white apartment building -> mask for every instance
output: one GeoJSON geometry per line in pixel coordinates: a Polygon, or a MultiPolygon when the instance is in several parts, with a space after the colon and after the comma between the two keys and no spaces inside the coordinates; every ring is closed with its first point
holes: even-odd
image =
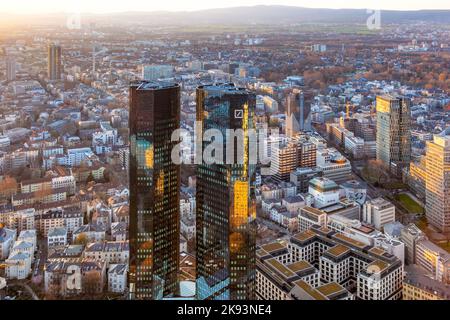
{"type": "Polygon", "coordinates": [[[390,222],[395,222],[395,206],[388,201],[382,198],[378,198],[371,200],[367,201],[363,206],[363,211],[362,220],[367,223],[373,225],[377,230],[381,230],[385,224],[392,223],[390,222]]]}
{"type": "Polygon", "coordinates": [[[427,271],[435,280],[446,283],[450,283],[450,254],[446,251],[425,238],[419,239],[416,244],[415,257],[415,263],[427,271]]]}
{"type": "Polygon", "coordinates": [[[34,248],[32,243],[25,241],[19,240],[15,242],[11,250],[9,258],[10,257],[11,257],[21,253],[27,253],[31,257],[31,261],[35,260],[34,259],[34,248]]]}
{"type": "Polygon", "coordinates": [[[30,229],[28,230],[22,230],[19,235],[17,239],[19,241],[25,241],[31,243],[33,247],[33,252],[35,252],[37,247],[37,231],[34,229],[30,229]]]}
{"type": "Polygon", "coordinates": [[[78,228],[83,225],[83,213],[78,208],[74,207],[73,208],[69,208],[53,210],[48,211],[39,216],[37,223],[37,228],[40,234],[41,234],[45,237],[47,237],[50,230],[56,228],[60,228],[65,227],[70,234],[78,228]]]}
{"type": "Polygon", "coordinates": [[[298,221],[298,232],[302,232],[308,230],[311,226],[316,225],[326,226],[327,224],[327,217],[328,215],[324,212],[318,209],[310,207],[304,207],[299,210],[298,221]]]}
{"type": "Polygon", "coordinates": [[[93,224],[86,224],[88,225],[83,225],[75,229],[73,233],[73,241],[76,241],[77,238],[82,235],[85,235],[89,243],[90,242],[100,242],[105,240],[106,238],[106,229],[107,229],[105,225],[93,224]]]}
{"type": "Polygon", "coordinates": [[[309,186],[308,193],[313,196],[314,200],[314,207],[319,209],[325,207],[335,204],[339,203],[340,195],[340,189],[338,185],[333,181],[327,178],[322,177],[318,177],[310,180],[309,186]]]}
{"type": "Polygon", "coordinates": [[[371,226],[360,222],[359,220],[352,220],[344,217],[337,214],[338,215],[332,215],[328,217],[328,228],[329,228],[350,238],[370,246],[381,248],[388,253],[395,256],[404,264],[405,260],[405,244],[397,238],[391,236],[385,233],[380,232],[371,226]]]}
{"type": "Polygon", "coordinates": [[[6,228],[1,223],[0,226],[0,260],[4,260],[5,259],[9,256],[10,252],[11,249],[16,239],[16,230],[6,228]]]}
{"type": "Polygon", "coordinates": [[[17,230],[19,233],[23,230],[31,230],[35,228],[35,208],[31,208],[26,210],[12,211],[0,214],[0,223],[2,223],[6,226],[11,229],[17,230]]]}
{"type": "Polygon", "coordinates": [[[408,264],[416,264],[416,248],[417,242],[425,237],[423,233],[415,224],[411,223],[404,227],[401,231],[400,239],[405,245],[405,252],[406,254],[405,259],[408,264]]]}
{"type": "Polygon", "coordinates": [[[351,163],[340,153],[334,148],[329,148],[319,149],[318,147],[316,160],[317,162],[317,168],[323,172],[323,176],[332,180],[337,183],[341,183],[347,181],[351,179],[352,171],[351,163]]]}
{"type": "Polygon", "coordinates": [[[128,241],[115,242],[111,241],[108,241],[103,243],[91,243],[86,246],[84,253],[84,257],[90,259],[97,261],[104,260],[108,266],[111,264],[128,264],[129,258],[129,245],[128,241]]]}
{"type": "Polygon", "coordinates": [[[320,280],[321,276],[319,269],[309,262],[305,260],[292,262],[292,256],[286,242],[273,242],[258,248],[257,253],[256,299],[261,300],[344,300],[353,299],[353,295],[348,292],[345,288],[336,283],[325,284],[320,280]]]}
{"type": "MultiPolygon", "coordinates": [[[[335,283],[344,288],[358,299],[369,300],[400,299],[402,291],[403,266],[401,261],[381,248],[371,246],[336,232],[328,228],[314,225],[308,230],[292,236],[287,244],[287,248],[281,248],[279,244],[271,255],[283,264],[290,264],[301,261],[307,262],[320,271],[320,285],[335,283]]],[[[259,247],[257,253],[258,260],[267,255],[267,251],[259,247]]],[[[257,272],[265,273],[261,265],[257,263],[257,272]]],[[[261,296],[267,293],[256,292],[261,296]]],[[[325,299],[318,295],[316,299],[325,299]]],[[[271,282],[277,283],[276,279],[271,282]]]]}
{"type": "Polygon", "coordinates": [[[66,176],[60,176],[52,178],[51,181],[52,189],[63,189],[67,190],[71,194],[75,193],[76,189],[76,180],[74,176],[72,175],[68,175],[66,176]]]}
{"type": "Polygon", "coordinates": [[[94,153],[90,147],[86,147],[84,148],[76,148],[67,150],[65,155],[61,156],[54,157],[55,162],[52,160],[53,156],[46,159],[48,161],[51,163],[44,163],[44,167],[51,167],[51,164],[56,164],[71,167],[80,165],[82,161],[89,157],[91,157],[94,153]]]}
{"type": "Polygon", "coordinates": [[[7,279],[16,279],[21,280],[25,279],[30,275],[31,271],[31,267],[32,259],[29,253],[25,252],[20,252],[11,255],[5,262],[6,267],[5,270],[5,274],[7,279]]]}
{"type": "Polygon", "coordinates": [[[194,237],[195,237],[196,231],[196,227],[195,218],[187,216],[185,216],[180,219],[180,232],[185,236],[188,241],[194,237]]]}
{"type": "Polygon", "coordinates": [[[49,230],[47,238],[47,243],[49,248],[56,247],[65,246],[68,242],[68,233],[66,228],[62,227],[57,227],[49,230]]]}
{"type": "Polygon", "coordinates": [[[109,266],[108,275],[108,290],[109,292],[118,293],[124,293],[127,288],[127,277],[128,265],[126,264],[112,264],[109,266]]]}

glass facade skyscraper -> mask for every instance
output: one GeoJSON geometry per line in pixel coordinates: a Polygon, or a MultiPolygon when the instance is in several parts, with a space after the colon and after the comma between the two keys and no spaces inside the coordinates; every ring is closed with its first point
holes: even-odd
{"type": "Polygon", "coordinates": [[[62,68],[62,50],[60,45],[54,44],[49,44],[48,47],[48,76],[50,80],[57,80],[61,79],[61,75],[63,71],[62,68]]]}
{"type": "MultiPolygon", "coordinates": [[[[238,88],[231,84],[218,84],[197,88],[197,119],[201,124],[201,133],[196,137],[202,137],[206,130],[215,129],[221,132],[224,139],[224,154],[226,145],[232,143],[235,157],[233,162],[208,164],[204,161],[197,168],[196,214],[197,232],[196,236],[197,254],[197,299],[228,300],[254,299],[255,290],[256,211],[255,192],[255,172],[256,166],[249,163],[249,142],[248,135],[249,129],[254,129],[254,115],[256,103],[255,95],[242,88],[238,88]],[[241,129],[243,133],[241,140],[236,142],[230,135],[227,129],[237,130],[241,129]],[[241,158],[236,157],[237,146],[240,142],[243,147],[243,154],[241,158]]],[[[206,149],[208,142],[202,142],[202,150],[206,149]]]]}
{"type": "Polygon", "coordinates": [[[131,294],[137,299],[159,299],[176,295],[178,290],[178,284],[177,277],[179,265],[179,207],[180,167],[172,162],[171,153],[177,142],[171,142],[172,132],[180,126],[180,87],[176,84],[144,81],[132,84],[130,88],[130,114],[129,118],[130,134],[130,159],[129,168],[130,190],[130,288],[131,294]]]}
{"type": "Polygon", "coordinates": [[[383,96],[379,96],[376,101],[377,121],[377,149],[376,147],[377,160],[379,160],[395,174],[400,175],[403,167],[409,164],[411,157],[411,119],[410,110],[411,101],[409,98],[401,97],[383,96]]]}

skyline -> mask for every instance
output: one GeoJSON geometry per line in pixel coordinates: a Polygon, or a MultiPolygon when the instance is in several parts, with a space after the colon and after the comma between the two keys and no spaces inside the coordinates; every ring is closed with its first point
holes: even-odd
{"type": "MultiPolygon", "coordinates": [[[[138,0],[130,4],[113,0],[56,2],[19,0],[14,4],[0,5],[0,300],[102,300],[106,301],[163,300],[164,314],[199,320],[225,316],[276,315],[282,308],[271,309],[272,300],[284,300],[295,306],[311,300],[450,300],[450,178],[450,10],[394,11],[376,9],[333,9],[278,5],[236,6],[274,2],[278,0],[254,0],[186,3],[176,0],[160,3],[138,0]],[[176,9],[213,6],[235,6],[198,11],[145,11],[169,6],[176,9]],[[20,6],[36,15],[2,14],[3,8],[20,6]],[[235,300],[205,307],[210,300],[235,300]],[[38,12],[53,9],[70,10],[47,14],[38,12]],[[101,10],[129,10],[102,14],[101,10]],[[78,13],[71,5],[79,3],[78,13]]],[[[330,4],[330,0],[318,0],[317,4],[330,4]]],[[[356,1],[343,1],[348,7],[356,1]]]]}
{"type": "Polygon", "coordinates": [[[92,14],[105,14],[129,12],[156,12],[160,11],[173,12],[190,12],[214,9],[263,5],[276,5],[312,8],[345,9],[364,9],[368,8],[386,10],[403,10],[407,11],[426,10],[450,10],[450,3],[438,0],[432,0],[425,3],[419,0],[407,1],[398,1],[394,3],[387,0],[375,1],[366,1],[362,6],[360,1],[352,0],[342,1],[337,4],[329,0],[317,0],[312,7],[306,0],[283,0],[279,1],[267,0],[246,0],[242,1],[230,0],[225,4],[216,6],[204,0],[187,3],[180,0],[169,0],[162,3],[151,3],[141,0],[136,1],[131,5],[128,3],[115,0],[107,2],[107,7],[105,1],[101,0],[94,3],[86,0],[61,2],[52,0],[45,0],[38,3],[30,0],[20,0],[13,3],[5,3],[0,6],[0,13],[34,15],[56,13],[63,13],[80,12],[92,14]]]}

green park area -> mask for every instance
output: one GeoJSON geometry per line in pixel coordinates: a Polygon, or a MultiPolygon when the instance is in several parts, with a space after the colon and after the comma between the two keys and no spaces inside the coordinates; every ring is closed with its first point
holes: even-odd
{"type": "Polygon", "coordinates": [[[410,213],[423,214],[424,210],[422,206],[413,199],[407,194],[397,194],[396,196],[395,194],[395,199],[410,213]]]}

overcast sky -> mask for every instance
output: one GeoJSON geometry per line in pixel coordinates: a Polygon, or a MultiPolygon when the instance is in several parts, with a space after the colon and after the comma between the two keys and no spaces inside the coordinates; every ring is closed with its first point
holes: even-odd
{"type": "Polygon", "coordinates": [[[132,1],[124,0],[1,0],[0,8],[0,12],[17,13],[22,13],[26,14],[35,13],[62,12],[82,12],[101,13],[131,11],[157,11],[161,10],[174,11],[182,11],[186,10],[191,11],[205,9],[226,7],[260,5],[288,5],[321,8],[360,8],[404,10],[433,9],[450,9],[450,0],[313,0],[222,0],[218,1],[206,0],[130,0],[132,1]]]}

